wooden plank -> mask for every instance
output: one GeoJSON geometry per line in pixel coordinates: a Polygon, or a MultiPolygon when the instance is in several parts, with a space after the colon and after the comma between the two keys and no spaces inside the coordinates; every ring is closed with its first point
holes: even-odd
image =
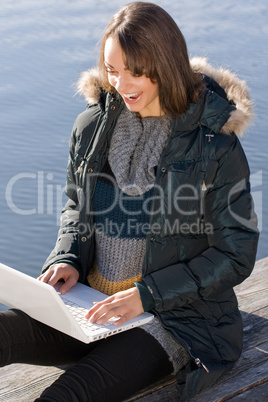
{"type": "Polygon", "coordinates": [[[259,311],[262,307],[267,307],[268,303],[268,257],[261,260],[257,261],[250,277],[246,279],[243,283],[235,287],[235,291],[239,302],[239,306],[240,310],[245,311],[249,313],[253,313],[259,311]]]}
{"type": "MultiPolygon", "coordinates": [[[[237,401],[241,400],[241,396],[247,391],[254,394],[256,396],[266,395],[268,398],[268,342],[263,343],[244,352],[241,358],[234,369],[232,370],[220,380],[214,386],[210,387],[191,400],[191,402],[212,402],[237,401]]],[[[141,397],[132,399],[132,401],[137,400],[140,402],[173,402],[177,400],[177,395],[176,384],[174,383],[155,392],[151,392],[141,397]]],[[[258,401],[261,399],[255,399],[258,401]]]]}
{"type": "Polygon", "coordinates": [[[167,380],[164,379],[153,386],[147,388],[143,390],[139,393],[129,398],[125,401],[123,402],[143,401],[156,401],[167,402],[173,400],[174,402],[174,395],[176,395],[176,380],[174,377],[167,380]]]}
{"type": "Polygon", "coordinates": [[[235,398],[228,399],[229,402],[267,402],[268,399],[267,394],[268,396],[267,387],[267,383],[263,383],[265,384],[261,384],[255,388],[254,388],[247,390],[242,394],[240,394],[234,397],[235,398]]]}
{"type": "Polygon", "coordinates": [[[241,358],[234,369],[220,380],[217,384],[209,388],[192,400],[192,402],[211,401],[223,402],[232,398],[234,401],[237,396],[241,395],[248,390],[253,390],[257,394],[259,385],[263,385],[264,390],[266,387],[267,397],[268,395],[268,341],[244,352],[241,358]]]}
{"type": "Polygon", "coordinates": [[[14,364],[0,369],[0,402],[30,402],[35,400],[42,392],[46,388],[52,384],[65,370],[56,367],[38,366],[22,364],[14,364]]]}

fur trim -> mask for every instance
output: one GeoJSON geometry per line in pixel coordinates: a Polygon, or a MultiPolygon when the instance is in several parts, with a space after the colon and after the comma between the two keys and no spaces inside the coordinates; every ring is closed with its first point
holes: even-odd
{"type": "Polygon", "coordinates": [[[229,118],[221,130],[222,133],[229,134],[233,132],[238,135],[242,136],[247,127],[249,126],[254,115],[253,110],[253,103],[250,99],[248,89],[245,81],[240,80],[235,74],[221,67],[217,69],[213,67],[208,63],[206,58],[198,57],[191,58],[191,65],[193,70],[204,74],[208,76],[218,83],[225,91],[229,100],[233,100],[236,105],[236,109],[231,113],[229,118]]]}
{"type": "MultiPolygon", "coordinates": [[[[241,136],[248,126],[249,126],[254,115],[253,110],[253,103],[250,99],[248,89],[245,81],[240,80],[236,75],[228,70],[221,67],[215,68],[208,63],[206,58],[198,57],[191,58],[191,65],[193,70],[204,74],[210,77],[218,83],[225,91],[229,100],[233,100],[236,105],[236,109],[231,113],[229,118],[221,130],[222,133],[229,134],[233,132],[241,136]]],[[[77,84],[77,94],[84,96],[88,104],[93,104],[98,102],[101,93],[102,85],[98,69],[94,68],[82,73],[77,84]]]]}
{"type": "Polygon", "coordinates": [[[99,75],[99,71],[97,67],[92,69],[88,70],[81,73],[79,80],[77,84],[77,90],[76,94],[83,95],[85,98],[88,104],[93,104],[98,102],[100,97],[102,85],[99,75]]]}

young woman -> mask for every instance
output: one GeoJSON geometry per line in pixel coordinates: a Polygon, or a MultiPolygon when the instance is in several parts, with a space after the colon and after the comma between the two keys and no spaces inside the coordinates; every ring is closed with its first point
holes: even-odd
{"type": "Polygon", "coordinates": [[[249,167],[237,136],[242,133],[249,123],[252,111],[245,84],[228,71],[214,69],[203,59],[189,60],[184,39],[174,20],[158,5],[142,2],[128,4],[113,16],[104,34],[98,68],[83,73],[79,82],[79,92],[85,95],[89,107],[76,120],[71,138],[66,191],[69,199],[63,211],[61,225],[56,245],[44,266],[40,280],[53,285],[62,279],[61,292],[66,293],[78,280],[109,295],[105,302],[97,303],[87,314],[88,320],[102,324],[112,317],[119,316],[118,325],[145,311],[152,311],[155,317],[150,324],[86,345],[33,320],[17,309],[0,314],[0,365],[20,362],[48,365],[74,363],[56,382],[43,392],[38,401],[120,401],[171,374],[178,377],[178,400],[188,400],[233,367],[242,350],[242,324],[233,287],[250,275],[255,260],[258,237],[249,184],[249,167]]]}

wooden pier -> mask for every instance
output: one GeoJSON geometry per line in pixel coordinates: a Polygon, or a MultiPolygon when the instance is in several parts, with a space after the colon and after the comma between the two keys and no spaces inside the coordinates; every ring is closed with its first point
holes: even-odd
{"type": "MultiPolygon", "coordinates": [[[[229,374],[223,377],[213,386],[207,389],[192,400],[192,402],[222,402],[226,401],[235,402],[255,402],[268,401],[268,257],[257,262],[251,276],[240,285],[235,288],[239,303],[239,307],[242,314],[244,325],[244,346],[242,355],[239,361],[229,374]]],[[[0,402],[31,402],[40,395],[43,390],[56,380],[64,370],[63,368],[34,366],[22,364],[14,364],[0,369],[0,402]]],[[[171,379],[163,384],[145,391],[127,401],[152,402],[172,402],[177,400],[175,379],[171,379]]]]}

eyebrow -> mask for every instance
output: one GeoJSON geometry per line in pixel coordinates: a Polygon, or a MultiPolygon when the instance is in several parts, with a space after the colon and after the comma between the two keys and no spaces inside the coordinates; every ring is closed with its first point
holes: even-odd
{"type": "MultiPolygon", "coordinates": [[[[109,62],[104,61],[104,63],[106,66],[107,67],[112,68],[110,69],[115,69],[113,66],[108,63],[109,62]]],[[[124,70],[127,71],[128,71],[128,68],[125,67],[124,70]]]]}

